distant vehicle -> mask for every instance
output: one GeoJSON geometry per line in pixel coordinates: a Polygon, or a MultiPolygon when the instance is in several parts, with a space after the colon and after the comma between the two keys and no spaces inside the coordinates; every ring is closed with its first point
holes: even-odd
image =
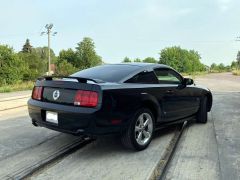
{"type": "Polygon", "coordinates": [[[212,93],[206,88],[196,86],[192,79],[184,78],[177,72],[169,66],[159,64],[139,63],[124,63],[120,64],[109,64],[95,67],[80,71],[68,77],[45,77],[39,78],[36,82],[32,93],[32,97],[28,102],[29,113],[34,126],[42,126],[53,130],[76,135],[80,135],[95,136],[109,134],[117,134],[121,135],[122,143],[127,147],[137,150],[143,150],[150,144],[155,130],[164,126],[189,120],[196,116],[196,122],[203,123],[207,123],[207,112],[211,111],[212,103],[212,93]]]}

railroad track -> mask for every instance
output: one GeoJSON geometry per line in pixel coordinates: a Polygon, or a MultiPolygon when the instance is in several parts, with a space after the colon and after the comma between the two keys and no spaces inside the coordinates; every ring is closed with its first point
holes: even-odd
{"type": "Polygon", "coordinates": [[[42,170],[45,167],[49,165],[70,154],[92,142],[93,140],[89,138],[79,138],[73,142],[61,148],[53,154],[46,158],[38,161],[33,164],[23,167],[16,169],[12,172],[2,177],[0,177],[0,179],[9,180],[15,179],[19,180],[20,179],[24,179],[30,177],[32,174],[42,170]]]}
{"type": "Polygon", "coordinates": [[[28,106],[27,105],[26,103],[26,105],[22,105],[9,108],[1,109],[0,108],[0,112],[3,111],[5,111],[19,108],[24,107],[28,106]]]}
{"type": "Polygon", "coordinates": [[[28,96],[14,97],[10,98],[0,99],[0,102],[5,102],[17,100],[22,99],[30,98],[29,94],[28,96]]]}
{"type": "Polygon", "coordinates": [[[0,112],[3,111],[11,110],[14,109],[23,107],[27,106],[27,102],[26,104],[27,100],[31,97],[29,96],[22,96],[20,97],[11,98],[1,99],[0,102],[0,112]]]}
{"type": "Polygon", "coordinates": [[[154,170],[154,171],[152,175],[153,176],[148,179],[158,179],[160,180],[164,179],[165,173],[170,162],[172,157],[173,157],[177,146],[183,132],[187,124],[187,121],[185,121],[182,125],[179,130],[176,130],[173,137],[167,147],[161,159],[158,164],[154,170]]]}
{"type": "MultiPolygon", "coordinates": [[[[44,173],[47,168],[53,166],[60,161],[60,160],[65,158],[93,141],[92,139],[86,138],[87,139],[77,140],[65,146],[55,153],[47,158],[39,160],[39,161],[34,163],[34,164],[17,169],[13,172],[3,177],[0,178],[2,179],[26,179],[30,178],[35,175],[40,173],[44,173]]],[[[172,155],[173,155],[179,140],[184,129],[186,125],[186,123],[184,123],[179,129],[179,127],[175,129],[172,133],[174,133],[173,137],[171,139],[168,144],[164,149],[165,149],[163,154],[159,160],[158,164],[153,168],[153,170],[150,175],[147,179],[162,179],[163,176],[171,159],[172,155]]]]}

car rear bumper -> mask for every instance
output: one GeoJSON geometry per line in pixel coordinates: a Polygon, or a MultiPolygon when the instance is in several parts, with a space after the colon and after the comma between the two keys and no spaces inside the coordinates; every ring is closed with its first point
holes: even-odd
{"type": "Polygon", "coordinates": [[[115,134],[121,132],[127,126],[122,124],[111,124],[111,114],[101,113],[99,109],[70,106],[39,101],[31,99],[28,102],[28,109],[30,117],[32,118],[33,124],[51,129],[57,131],[77,135],[86,135],[90,136],[110,134],[115,134]],[[56,124],[46,121],[46,111],[50,111],[58,113],[58,124],[56,124]]]}

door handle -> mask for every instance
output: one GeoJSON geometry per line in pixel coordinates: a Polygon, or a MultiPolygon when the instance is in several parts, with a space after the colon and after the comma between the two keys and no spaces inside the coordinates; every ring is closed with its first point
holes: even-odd
{"type": "Polygon", "coordinates": [[[172,90],[167,90],[166,93],[169,94],[174,94],[174,91],[172,90]]]}

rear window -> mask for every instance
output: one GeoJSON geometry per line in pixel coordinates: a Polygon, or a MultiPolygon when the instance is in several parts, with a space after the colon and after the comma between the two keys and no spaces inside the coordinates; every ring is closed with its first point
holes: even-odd
{"type": "Polygon", "coordinates": [[[102,80],[108,82],[118,82],[136,70],[140,68],[139,66],[123,64],[119,65],[106,65],[98,66],[80,71],[71,75],[71,76],[87,78],[96,79],[102,80]]]}

